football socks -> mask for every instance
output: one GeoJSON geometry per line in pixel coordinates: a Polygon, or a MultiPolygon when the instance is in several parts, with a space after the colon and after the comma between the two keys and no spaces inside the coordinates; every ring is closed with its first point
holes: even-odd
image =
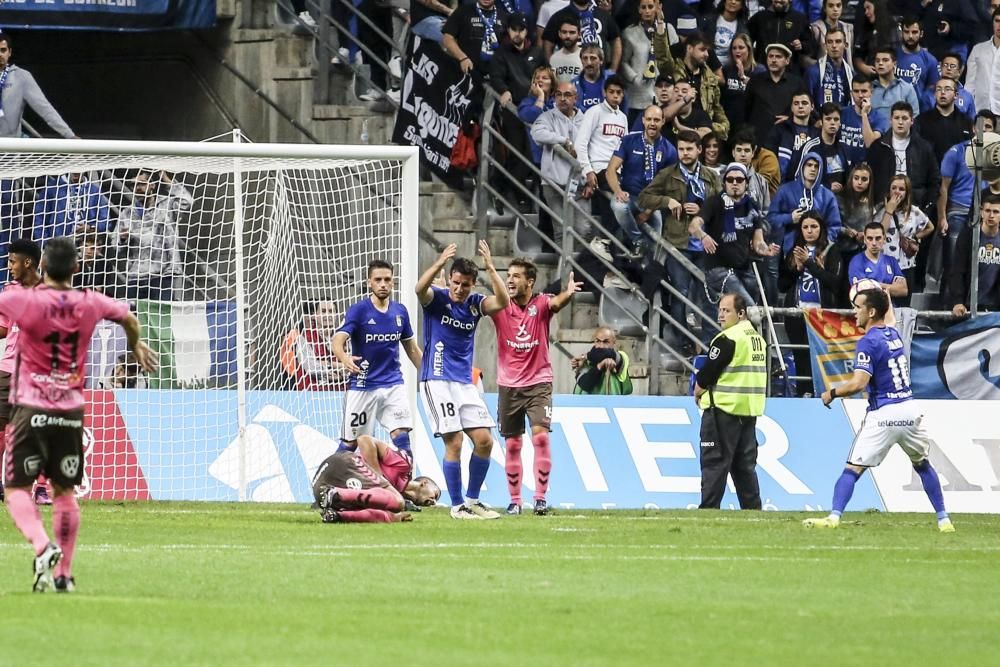
{"type": "Polygon", "coordinates": [[[521,499],[522,459],[521,460],[522,440],[522,436],[512,436],[506,438],[505,470],[507,479],[508,488],[512,504],[520,505],[521,499]]]}

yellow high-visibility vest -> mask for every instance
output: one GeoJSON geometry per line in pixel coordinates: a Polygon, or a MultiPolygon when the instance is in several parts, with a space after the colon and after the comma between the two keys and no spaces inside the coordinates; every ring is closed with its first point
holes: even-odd
{"type": "Polygon", "coordinates": [[[723,371],[713,388],[702,395],[699,404],[703,409],[714,406],[730,414],[740,416],[761,416],[764,412],[768,369],[766,344],[750,322],[745,320],[721,332],[713,339],[713,343],[720,337],[727,337],[736,344],[733,359],[723,371]]]}

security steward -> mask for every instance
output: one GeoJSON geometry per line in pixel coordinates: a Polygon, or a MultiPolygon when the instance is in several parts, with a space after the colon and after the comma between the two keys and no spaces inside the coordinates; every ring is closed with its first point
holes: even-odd
{"type": "Polygon", "coordinates": [[[720,299],[718,319],[722,331],[712,340],[706,362],[696,375],[695,399],[704,411],[702,416],[700,457],[702,477],[702,496],[700,508],[720,508],[728,474],[732,475],[741,509],[762,509],[756,468],[758,445],[756,438],[756,418],[764,413],[767,376],[767,354],[765,342],[747,318],[745,298],[737,294],[727,293],[720,299]]]}

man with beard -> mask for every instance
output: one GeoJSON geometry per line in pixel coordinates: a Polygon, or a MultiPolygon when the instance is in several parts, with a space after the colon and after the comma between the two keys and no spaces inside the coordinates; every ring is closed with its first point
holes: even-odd
{"type": "Polygon", "coordinates": [[[580,27],[580,45],[597,44],[604,52],[604,60],[612,71],[617,71],[621,62],[622,44],[619,29],[613,17],[606,11],[592,6],[591,0],[572,0],[568,6],[552,15],[543,33],[543,44],[547,58],[551,55],[556,45],[560,42],[558,32],[560,27],[567,18],[574,19],[580,27]]]}
{"type": "Polygon", "coordinates": [[[570,82],[582,72],[581,49],[579,45],[579,21],[572,17],[566,17],[558,28],[559,49],[551,53],[549,63],[555,73],[558,82],[570,82]]]}
{"type": "Polygon", "coordinates": [[[586,111],[592,107],[600,104],[605,101],[604,84],[609,76],[614,76],[614,72],[603,68],[604,53],[596,44],[587,44],[581,50],[581,61],[583,65],[581,73],[571,81],[577,90],[577,105],[582,111],[586,111]]]}
{"type": "Polygon", "coordinates": [[[938,60],[921,44],[924,34],[919,21],[915,16],[910,15],[903,18],[900,24],[902,41],[896,52],[897,58],[896,75],[913,86],[921,100],[922,110],[926,110],[929,106],[933,106],[933,94],[927,99],[925,107],[924,91],[932,89],[939,77],[938,60]]]}

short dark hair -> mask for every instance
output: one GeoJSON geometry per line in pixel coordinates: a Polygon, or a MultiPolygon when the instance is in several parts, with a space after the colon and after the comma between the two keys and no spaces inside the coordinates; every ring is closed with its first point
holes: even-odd
{"type": "Polygon", "coordinates": [[[865,225],[864,230],[866,233],[870,229],[874,229],[882,232],[885,236],[885,230],[881,223],[873,221],[865,225]]]}
{"type": "Polygon", "coordinates": [[[893,47],[884,45],[880,45],[875,48],[873,55],[873,57],[877,57],[880,54],[888,54],[894,62],[898,60],[897,55],[893,47]]]}
{"type": "Polygon", "coordinates": [[[579,30],[581,26],[578,18],[574,16],[568,16],[568,15],[560,21],[557,30],[568,24],[571,25],[579,30]]]}
{"type": "Polygon", "coordinates": [[[39,265],[41,257],[41,248],[37,243],[29,239],[20,238],[11,242],[8,248],[8,254],[20,254],[31,260],[36,268],[39,265]]]}
{"type": "Polygon", "coordinates": [[[872,78],[865,74],[861,72],[856,72],[852,80],[852,86],[855,84],[872,85],[872,78]]]}
{"type": "Polygon", "coordinates": [[[509,267],[520,266],[524,271],[525,277],[530,280],[537,280],[537,266],[530,260],[524,257],[516,257],[509,262],[509,267]]]}
{"type": "Polygon", "coordinates": [[[679,144],[680,142],[693,143],[700,146],[701,144],[701,137],[696,131],[688,129],[689,130],[682,130],[676,134],[676,143],[679,144]]]}
{"type": "Polygon", "coordinates": [[[846,33],[844,29],[838,26],[832,28],[828,28],[825,36],[824,37],[824,41],[830,34],[839,33],[843,35],[846,42],[846,33]]]}
{"type": "Polygon", "coordinates": [[[919,18],[915,15],[911,14],[907,14],[902,17],[900,24],[900,28],[910,26],[916,24],[919,26],[921,22],[919,18]]]}
{"type": "Polygon", "coordinates": [[[804,96],[808,98],[812,104],[813,100],[810,92],[804,88],[800,88],[792,94],[791,99],[794,100],[795,98],[804,96]]]}
{"type": "Polygon", "coordinates": [[[858,295],[864,295],[866,300],[864,305],[875,310],[875,315],[876,319],[880,319],[884,318],[889,309],[890,303],[888,296],[882,288],[868,289],[858,292],[858,295]]]}
{"type": "Polygon", "coordinates": [[[624,91],[626,87],[623,79],[617,75],[612,75],[607,77],[604,83],[603,90],[606,92],[610,86],[615,85],[619,87],[624,91]]]}
{"type": "Polygon", "coordinates": [[[747,306],[745,298],[741,295],[735,292],[725,292],[720,298],[731,297],[732,297],[734,310],[738,315],[746,312],[747,306]]]}
{"type": "Polygon", "coordinates": [[[1000,205],[1000,195],[990,192],[988,192],[982,196],[981,206],[985,207],[987,204],[994,205],[1000,205]]]}
{"type": "Polygon", "coordinates": [[[367,272],[368,277],[370,278],[376,269],[387,269],[393,272],[393,266],[389,261],[378,258],[370,261],[368,265],[367,272]]]}
{"type": "Polygon", "coordinates": [[[990,109],[985,109],[985,108],[978,111],[975,117],[976,119],[981,118],[987,119],[992,121],[996,124],[996,117],[990,109]]]}
{"type": "Polygon", "coordinates": [[[939,62],[943,62],[946,58],[951,58],[957,61],[960,66],[964,66],[964,61],[962,57],[959,53],[953,52],[949,52],[940,57],[939,62]]]}
{"type": "Polygon", "coordinates": [[[834,102],[827,102],[822,105],[819,110],[819,114],[821,118],[825,118],[826,116],[831,115],[835,113],[839,116],[843,115],[842,114],[841,106],[834,102]]]}
{"type": "Polygon", "coordinates": [[[703,45],[710,49],[714,47],[714,44],[710,44],[708,40],[704,34],[699,32],[695,32],[688,35],[685,39],[685,48],[703,45]]]}
{"type": "Polygon", "coordinates": [[[730,146],[733,147],[740,144],[750,144],[755,150],[758,145],[755,129],[750,126],[744,126],[735,132],[732,136],[730,142],[730,146]]]}
{"type": "Polygon", "coordinates": [[[1,31],[0,32],[0,42],[7,42],[8,49],[12,49],[12,41],[9,35],[1,31]]]}
{"type": "Polygon", "coordinates": [[[478,267],[473,260],[467,258],[459,257],[454,260],[449,271],[449,276],[455,273],[471,277],[475,280],[478,275],[478,267]]]}
{"type": "Polygon", "coordinates": [[[911,105],[908,102],[900,100],[893,104],[890,109],[890,119],[893,114],[897,111],[904,111],[908,113],[912,118],[914,115],[914,111],[911,105]]]}
{"type": "Polygon", "coordinates": [[[69,237],[62,236],[50,239],[45,246],[44,253],[46,274],[55,281],[64,281],[70,279],[79,259],[75,242],[69,237]]]}

